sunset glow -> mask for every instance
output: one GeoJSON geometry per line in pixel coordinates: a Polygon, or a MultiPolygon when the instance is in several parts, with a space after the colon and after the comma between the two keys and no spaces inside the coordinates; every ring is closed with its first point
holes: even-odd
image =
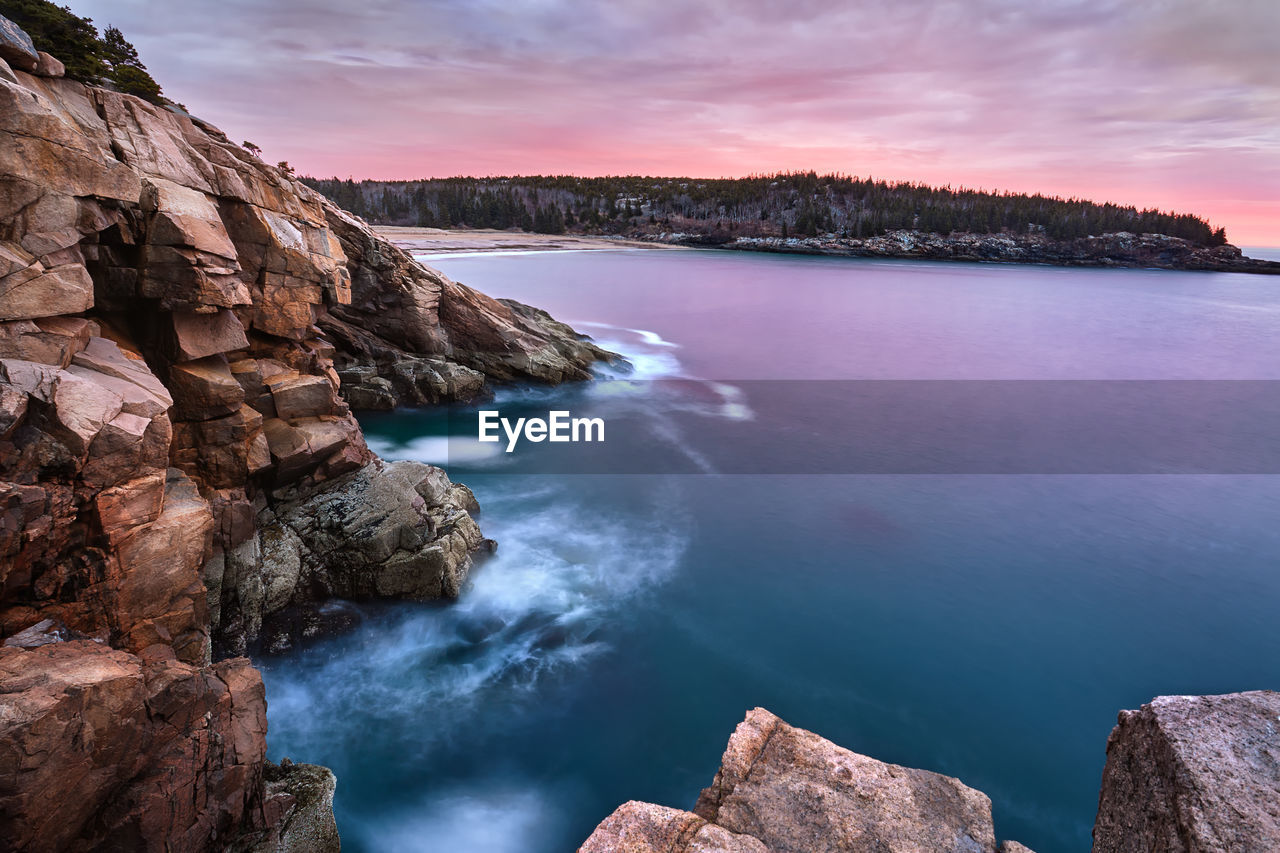
{"type": "Polygon", "coordinates": [[[342,6],[317,0],[247,1],[80,0],[72,11],[126,29],[167,94],[228,132],[311,175],[385,179],[464,175],[573,173],[721,176],[799,169],[1082,197],[1195,212],[1226,228],[1238,245],[1280,245],[1280,5],[1264,0],[1218,4],[1178,0],[1135,2],[808,2],[625,2],[375,0],[342,6]]]}

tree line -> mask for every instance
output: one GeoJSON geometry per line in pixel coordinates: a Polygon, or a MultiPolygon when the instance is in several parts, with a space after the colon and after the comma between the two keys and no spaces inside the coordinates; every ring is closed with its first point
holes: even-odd
{"type": "Polygon", "coordinates": [[[43,0],[0,0],[0,14],[14,22],[30,36],[37,49],[48,53],[63,63],[68,77],[93,84],[107,84],[119,91],[138,96],[157,104],[168,103],[162,94],[162,90],[141,61],[136,49],[118,28],[109,25],[100,35],[91,18],[78,17],[67,7],[43,0]]]}
{"type": "Polygon", "coordinates": [[[1226,233],[1199,216],[1078,199],[888,181],[812,171],[758,175],[735,179],[706,179],[630,176],[587,178],[568,176],[437,178],[408,181],[381,181],[302,178],[339,205],[376,224],[455,228],[520,229],[545,233],[636,234],[676,231],[701,235],[714,243],[742,236],[875,237],[900,228],[938,233],[1040,233],[1060,241],[1121,231],[1164,234],[1202,245],[1226,244],[1226,233]]]}

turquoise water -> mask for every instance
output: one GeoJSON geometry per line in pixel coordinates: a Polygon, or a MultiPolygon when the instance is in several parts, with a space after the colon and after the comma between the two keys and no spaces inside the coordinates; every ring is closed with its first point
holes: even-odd
{"type": "MultiPolygon", "coordinates": [[[[1173,474],[1130,448],[1086,457],[1085,474],[1049,475],[1028,455],[1012,475],[925,465],[912,475],[885,473],[839,453],[867,437],[823,416],[873,380],[1272,380],[1280,378],[1280,281],[1236,275],[914,263],[655,250],[454,257],[430,263],[483,291],[540,305],[632,358],[635,373],[585,389],[500,391],[498,407],[520,412],[559,407],[604,415],[611,431],[583,475],[531,453],[497,455],[441,439],[450,421],[437,411],[363,417],[371,444],[385,456],[443,462],[481,498],[483,529],[501,543],[455,605],[367,604],[361,629],[265,664],[272,755],[329,764],[340,777],[336,807],[346,849],[388,851],[571,851],[619,802],[638,798],[687,808],[713,775],[726,739],[747,708],[760,705],[861,753],[954,775],[992,796],[998,833],[1043,852],[1087,850],[1107,736],[1117,713],[1163,693],[1219,692],[1280,686],[1280,637],[1272,626],[1280,595],[1280,480],[1250,471],[1248,445],[1232,445],[1237,473],[1173,474]]],[[[1124,398],[1084,395],[1084,415],[1123,426],[1137,422],[1124,398]]],[[[1262,460],[1275,452],[1270,430],[1240,415],[1236,424],[1262,460]]],[[[990,434],[953,429],[942,438],[972,435],[976,459],[1002,455],[990,434]]],[[[1190,409],[1211,405],[1195,396],[1174,398],[1190,409]]],[[[1156,430],[1150,451],[1175,434],[1156,430]]]]}

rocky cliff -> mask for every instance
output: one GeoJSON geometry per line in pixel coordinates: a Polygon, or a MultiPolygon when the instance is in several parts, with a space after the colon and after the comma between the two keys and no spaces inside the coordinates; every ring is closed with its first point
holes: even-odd
{"type": "Polygon", "coordinates": [[[218,130],[183,112],[62,78],[59,62],[34,51],[22,31],[0,18],[0,638],[0,848],[30,850],[320,849],[334,833],[321,824],[334,787],[326,770],[265,764],[265,702],[261,678],[243,654],[258,639],[279,647],[326,629],[328,597],[456,597],[476,551],[491,547],[472,518],[474,497],[430,465],[383,463],[368,450],[350,408],[475,397],[489,381],[579,379],[604,353],[534,308],[489,298],[422,267],[309,189],[234,145],[218,130]]]}

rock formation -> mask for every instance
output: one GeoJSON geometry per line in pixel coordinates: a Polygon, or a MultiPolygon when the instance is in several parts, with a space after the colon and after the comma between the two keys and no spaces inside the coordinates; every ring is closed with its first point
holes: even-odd
{"type": "MultiPolygon", "coordinates": [[[[888,764],[843,749],[811,733],[790,726],[759,707],[750,711],[732,735],[713,783],[702,791],[692,812],[634,801],[623,804],[597,827],[578,853],[851,853],[874,850],[888,853],[965,852],[1032,853],[1023,844],[1007,840],[996,846],[989,798],[952,778],[888,764]]],[[[1262,691],[1214,696],[1160,696],[1137,711],[1122,711],[1106,746],[1107,757],[1093,837],[1095,853],[1217,853],[1255,853],[1280,848],[1280,692],[1262,691]]]]}
{"type": "Polygon", "coordinates": [[[829,235],[813,237],[738,237],[728,234],[679,233],[635,234],[631,238],[671,244],[764,252],[980,262],[1029,263],[1067,266],[1156,268],[1268,274],[1280,274],[1280,262],[1248,258],[1235,245],[1202,246],[1184,239],[1161,234],[1109,233],[1070,240],[1054,240],[1042,234],[996,234],[956,233],[948,235],[912,230],[896,230],[877,237],[857,238],[829,235]]]}
{"type": "Polygon", "coordinates": [[[1228,853],[1280,850],[1280,692],[1262,691],[1214,696],[1161,696],[1136,711],[1122,711],[1106,746],[1107,757],[1093,837],[1095,853],[1224,851],[1228,853]]]}
{"type": "Polygon", "coordinates": [[[65,79],[59,62],[37,52],[20,29],[0,17],[0,639],[0,847],[35,850],[313,849],[333,834],[318,824],[333,792],[320,771],[270,770],[265,763],[265,702],[260,676],[240,654],[265,635],[279,648],[325,627],[320,604],[329,597],[456,597],[475,552],[491,547],[471,518],[475,498],[436,469],[410,463],[384,464],[368,450],[341,387],[358,408],[465,398],[483,393],[486,381],[578,379],[606,354],[537,310],[491,299],[423,268],[287,174],[266,165],[199,119],[122,94],[65,79]]]}
{"type": "Polygon", "coordinates": [[[889,764],[846,750],[812,733],[792,727],[762,708],[750,711],[731,737],[714,780],[700,795],[692,813],[634,801],[623,805],[599,826],[578,853],[802,853],[875,850],[887,853],[997,853],[989,798],[950,777],[889,764]]]}

